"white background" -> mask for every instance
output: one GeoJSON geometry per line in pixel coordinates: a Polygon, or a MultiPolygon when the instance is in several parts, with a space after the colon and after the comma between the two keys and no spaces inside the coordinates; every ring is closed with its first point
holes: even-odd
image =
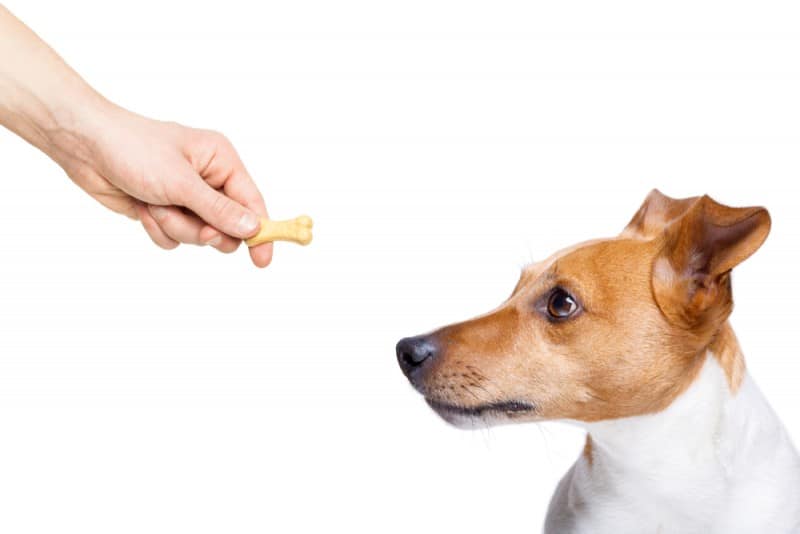
{"type": "Polygon", "coordinates": [[[108,98],[145,115],[220,130],[234,142],[278,219],[309,212],[316,221],[315,242],[307,248],[278,244],[273,266],[264,272],[251,267],[243,250],[230,257],[190,246],[161,252],[136,224],[106,211],[70,183],[55,164],[4,130],[0,138],[0,531],[12,533],[388,532],[529,533],[539,530],[552,489],[583,446],[580,430],[555,423],[463,432],[440,422],[406,383],[395,363],[395,340],[486,311],[507,297],[522,264],[582,239],[617,234],[653,186],[675,197],[707,193],[730,205],[766,205],[773,215],[773,231],[764,248],[736,271],[734,324],[754,376],[796,439],[800,439],[798,329],[800,294],[798,270],[800,143],[800,17],[796,2],[506,2],[440,1],[126,2],[17,0],[6,3],[108,98]]]}

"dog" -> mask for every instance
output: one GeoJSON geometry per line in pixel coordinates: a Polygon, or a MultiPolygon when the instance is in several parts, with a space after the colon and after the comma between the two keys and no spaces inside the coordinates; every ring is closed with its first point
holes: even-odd
{"type": "Polygon", "coordinates": [[[511,296],[495,310],[476,318],[397,342],[396,355],[404,375],[438,415],[459,428],[530,421],[563,420],[581,425],[588,431],[582,454],[560,482],[550,503],[544,527],[545,534],[704,533],[800,533],[800,458],[787,433],[746,370],[738,342],[728,320],[732,307],[731,270],[759,249],[770,231],[771,218],[762,207],[735,208],[720,204],[707,196],[673,199],[653,190],[618,237],[581,243],[525,268],[511,296]]]}

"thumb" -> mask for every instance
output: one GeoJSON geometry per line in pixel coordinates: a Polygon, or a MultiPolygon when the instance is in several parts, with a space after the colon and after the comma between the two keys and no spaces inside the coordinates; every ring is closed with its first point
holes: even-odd
{"type": "Polygon", "coordinates": [[[195,213],[208,224],[231,236],[243,239],[251,237],[259,230],[259,217],[253,212],[227,196],[212,188],[201,179],[194,180],[195,185],[189,188],[188,195],[184,200],[183,205],[195,213]]]}

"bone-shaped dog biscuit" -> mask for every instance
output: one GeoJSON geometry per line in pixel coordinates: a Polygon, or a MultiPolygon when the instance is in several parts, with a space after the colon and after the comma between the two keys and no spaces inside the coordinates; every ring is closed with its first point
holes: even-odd
{"type": "Polygon", "coordinates": [[[313,221],[309,216],[303,215],[291,220],[279,221],[262,218],[260,222],[261,226],[259,232],[254,236],[245,241],[248,247],[252,247],[266,242],[281,241],[291,241],[302,245],[306,245],[310,243],[312,239],[312,231],[313,221]]]}

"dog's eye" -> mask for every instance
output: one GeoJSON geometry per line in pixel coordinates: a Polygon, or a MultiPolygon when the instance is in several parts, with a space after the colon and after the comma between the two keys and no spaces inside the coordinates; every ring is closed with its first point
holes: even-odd
{"type": "Polygon", "coordinates": [[[547,312],[553,319],[564,319],[575,313],[578,309],[577,301],[566,291],[560,288],[556,288],[551,293],[547,302],[547,312]]]}

